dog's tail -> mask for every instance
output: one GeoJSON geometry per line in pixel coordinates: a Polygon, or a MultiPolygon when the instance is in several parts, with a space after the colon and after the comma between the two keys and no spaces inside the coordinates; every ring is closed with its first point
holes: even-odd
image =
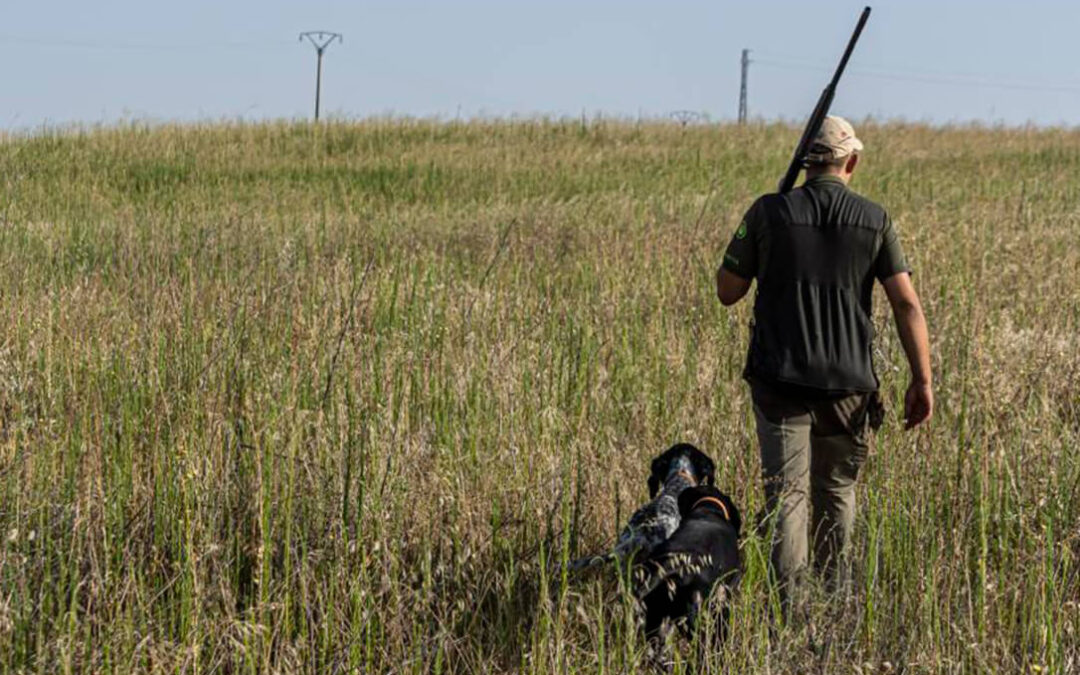
{"type": "Polygon", "coordinates": [[[575,560],[568,564],[568,571],[575,573],[603,565],[619,562],[632,567],[634,559],[640,559],[651,552],[651,548],[644,547],[638,538],[624,536],[611,551],[601,555],[589,556],[575,560]]]}
{"type": "Polygon", "coordinates": [[[607,564],[613,562],[618,555],[614,552],[609,552],[602,555],[587,556],[567,563],[567,571],[573,574],[577,574],[589,569],[607,564]]]}

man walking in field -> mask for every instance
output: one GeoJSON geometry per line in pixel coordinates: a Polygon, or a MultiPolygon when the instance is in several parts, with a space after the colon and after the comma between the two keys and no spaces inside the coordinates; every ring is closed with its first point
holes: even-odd
{"type": "Polygon", "coordinates": [[[809,539],[813,539],[813,561],[831,591],[839,588],[845,576],[845,555],[855,517],[855,480],[868,451],[870,430],[881,424],[881,408],[871,354],[872,329],[871,304],[874,279],[883,284],[910,367],[911,379],[905,398],[906,429],[930,419],[933,405],[927,326],[897,235],[884,208],[848,189],[863,147],[846,119],[827,116],[810,150],[804,185],[787,193],[763,195],[750,207],[728,247],[717,275],[718,297],[725,306],[738,302],[757,279],[751,342],[744,375],[750,385],[757,426],[767,506],[776,519],[771,561],[786,614],[809,561],[809,539]]]}

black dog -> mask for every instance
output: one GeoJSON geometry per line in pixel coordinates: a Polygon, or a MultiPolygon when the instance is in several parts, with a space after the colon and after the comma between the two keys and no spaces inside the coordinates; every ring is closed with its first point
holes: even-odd
{"type": "Polygon", "coordinates": [[[664,620],[670,620],[680,626],[687,638],[691,637],[703,606],[718,583],[725,596],[714,600],[723,603],[717,635],[721,640],[724,636],[730,613],[726,600],[737,584],[742,570],[738,544],[741,527],[741,515],[731,499],[713,486],[688,488],[680,494],[678,502],[682,518],[681,523],[671,537],[655,548],[650,556],[635,569],[635,593],[645,611],[645,635],[653,646],[663,642],[668,630],[664,620]]]}
{"type": "Polygon", "coordinates": [[[640,560],[650,555],[657,546],[668,539],[680,525],[679,496],[686,488],[701,485],[713,485],[715,478],[715,464],[707,455],[691,444],[680,443],[673,446],[652,461],[648,487],[651,501],[641,507],[634,513],[621,533],[612,551],[603,555],[583,558],[570,563],[570,571],[576,571],[615,560],[624,561],[635,557],[640,560]]]}

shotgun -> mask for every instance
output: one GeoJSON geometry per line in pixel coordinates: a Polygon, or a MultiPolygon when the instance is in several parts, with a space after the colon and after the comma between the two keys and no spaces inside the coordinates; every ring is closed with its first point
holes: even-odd
{"type": "Polygon", "coordinates": [[[838,66],[831,80],[822,93],[809,119],[787,170],[779,185],[779,193],[787,193],[793,188],[801,170],[805,165],[811,144],[817,135],[833,101],[837,85],[871,12],[871,8],[867,6],[863,10],[838,66]]]}

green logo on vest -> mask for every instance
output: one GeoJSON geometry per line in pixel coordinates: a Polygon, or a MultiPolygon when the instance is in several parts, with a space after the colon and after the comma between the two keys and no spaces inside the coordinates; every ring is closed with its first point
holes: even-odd
{"type": "Polygon", "coordinates": [[[736,238],[741,240],[745,238],[747,234],[747,228],[746,223],[744,220],[740,225],[736,232],[736,238]]]}

